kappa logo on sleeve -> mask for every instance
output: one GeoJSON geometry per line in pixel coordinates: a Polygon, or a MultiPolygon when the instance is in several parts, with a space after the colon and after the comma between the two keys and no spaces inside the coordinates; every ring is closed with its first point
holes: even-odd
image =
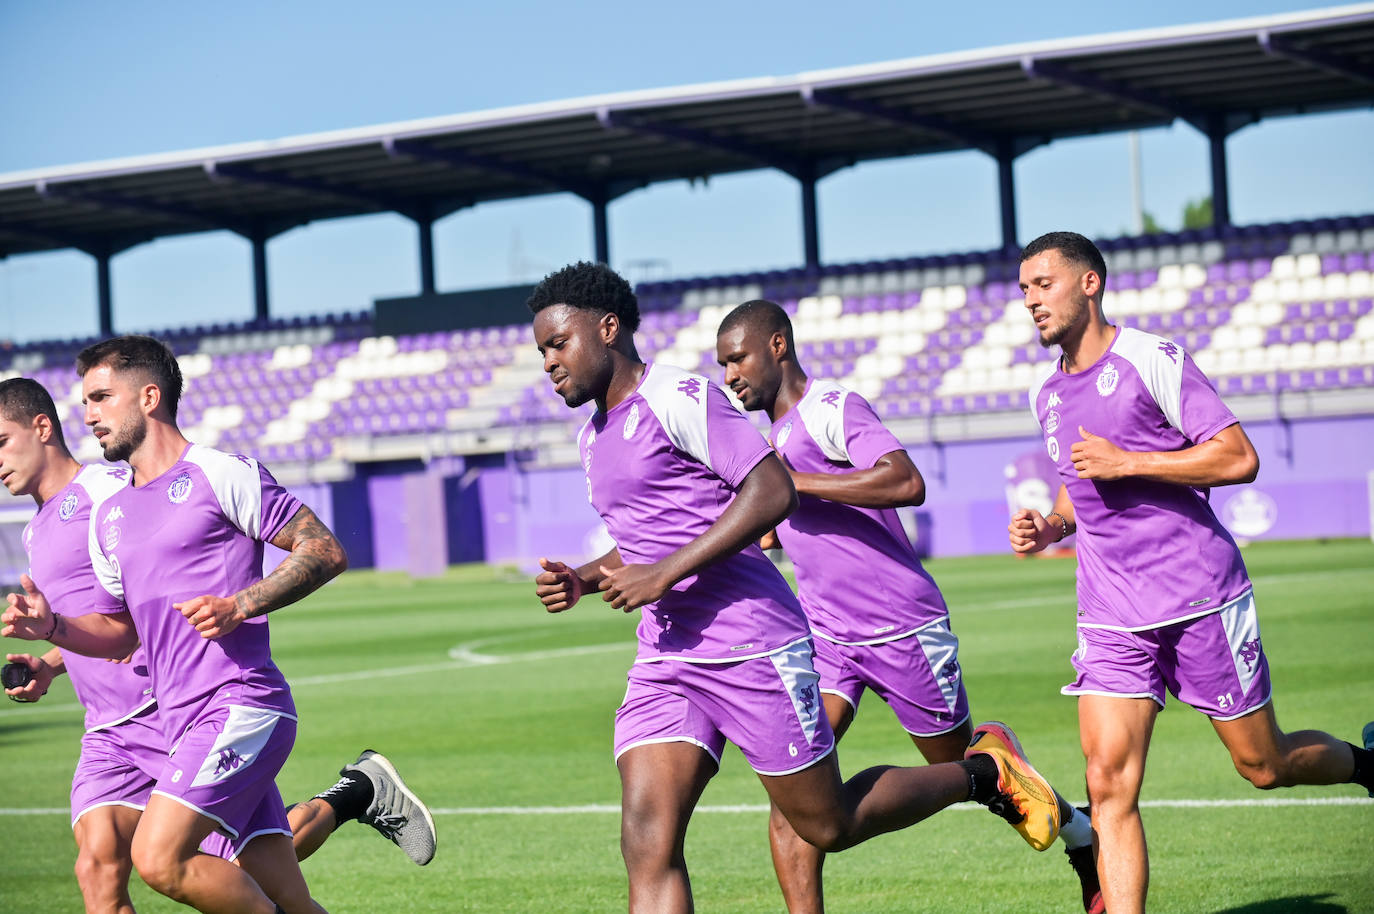
{"type": "Polygon", "coordinates": [[[837,407],[839,399],[842,395],[841,391],[833,390],[826,393],[820,398],[821,402],[833,407],[837,407]]]}
{"type": "Polygon", "coordinates": [[[1162,352],[1169,358],[1171,362],[1177,363],[1177,358],[1179,351],[1179,347],[1174,343],[1169,341],[1165,341],[1158,344],[1158,349],[1162,352]]]}
{"type": "Polygon", "coordinates": [[[700,403],[699,396],[701,385],[700,379],[696,378],[688,378],[679,382],[676,389],[695,402],[700,403]]]}

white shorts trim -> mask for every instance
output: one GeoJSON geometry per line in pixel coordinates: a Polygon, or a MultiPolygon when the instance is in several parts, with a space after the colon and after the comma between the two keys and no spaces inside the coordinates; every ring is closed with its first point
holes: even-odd
{"type": "Polygon", "coordinates": [[[1098,623],[1078,622],[1077,627],[1129,632],[1142,632],[1170,626],[1220,612],[1253,595],[1252,586],[1226,602],[1175,618],[1142,626],[1120,626],[1098,623]]]}
{"type": "Polygon", "coordinates": [[[1225,716],[1221,716],[1203,715],[1209,717],[1210,720],[1221,721],[1229,721],[1241,718],[1260,710],[1269,705],[1272,701],[1272,688],[1270,693],[1266,695],[1264,701],[1248,710],[1235,715],[1225,716]]]}
{"type": "Polygon", "coordinates": [[[145,806],[125,801],[113,800],[93,803],[81,809],[71,821],[71,826],[74,828],[77,822],[87,813],[100,807],[117,806],[138,810],[140,813],[145,810],[145,806]]]}
{"type": "Polygon", "coordinates": [[[646,657],[636,657],[635,664],[669,661],[697,664],[720,664],[731,663],[771,656],[805,642],[809,643],[812,636],[809,631],[790,642],[750,653],[744,653],[723,657],[704,657],[680,654],[664,654],[646,657]]]}
{"type": "Polygon", "coordinates": [[[903,728],[904,732],[912,736],[924,738],[939,736],[952,732],[971,720],[971,712],[963,718],[945,729],[931,733],[919,733],[903,728]]]}
{"type": "Polygon", "coordinates": [[[282,834],[289,838],[293,837],[290,831],[278,828],[266,828],[250,833],[245,839],[235,841],[231,846],[230,856],[223,858],[231,862],[235,862],[244,849],[257,837],[270,834],[282,834]]]}
{"type": "Polygon", "coordinates": [[[668,736],[651,738],[636,741],[626,745],[619,752],[614,754],[613,761],[617,763],[622,756],[634,748],[648,745],[678,742],[687,743],[697,746],[707,753],[713,759],[718,769],[720,765],[720,758],[709,747],[698,740],[685,736],[668,736]]]}
{"type": "Polygon", "coordinates": [[[821,688],[820,691],[822,695],[833,695],[840,698],[853,710],[857,710],[856,704],[850,700],[848,696],[841,692],[836,690],[821,688]]]}
{"type": "Polygon", "coordinates": [[[1161,708],[1165,707],[1165,702],[1150,693],[1118,693],[1101,690],[1094,690],[1088,689],[1076,690],[1067,685],[1060,689],[1061,694],[1068,696],[1094,695],[1111,698],[1148,698],[1154,700],[1161,708]]]}
{"type": "Polygon", "coordinates": [[[790,769],[779,771],[766,771],[754,768],[755,773],[760,775],[774,777],[790,775],[807,769],[814,766],[832,754],[836,751],[836,744],[833,738],[831,744],[826,751],[805,763],[790,769]]]}
{"type": "Polygon", "coordinates": [[[154,789],[151,794],[162,796],[179,804],[217,823],[217,828],[232,840],[238,839],[238,831],[229,826],[224,820],[189,802],[184,799],[159,790],[154,789]]]}
{"type": "Polygon", "coordinates": [[[157,702],[156,698],[150,696],[144,703],[121,717],[111,721],[97,724],[86,729],[85,733],[92,733],[109,729],[124,723],[138,716],[148,709],[156,707],[157,702]]]}
{"type": "Polygon", "coordinates": [[[893,634],[886,634],[872,639],[857,641],[847,641],[831,636],[813,628],[813,635],[834,644],[849,646],[870,646],[883,644],[904,639],[933,626],[949,622],[950,617],[948,613],[940,617],[899,633],[893,634]]]}

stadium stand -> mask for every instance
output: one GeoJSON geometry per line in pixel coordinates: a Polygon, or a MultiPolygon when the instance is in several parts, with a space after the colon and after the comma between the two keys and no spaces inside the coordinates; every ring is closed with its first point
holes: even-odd
{"type": "MultiPolygon", "coordinates": [[[[164,335],[181,357],[187,384],[180,420],[194,441],[257,455],[290,477],[292,465],[311,467],[310,479],[343,478],[350,462],[534,449],[543,464],[575,463],[568,444],[582,419],[551,393],[525,324],[399,336],[374,336],[367,314],[175,330],[164,335]]],[[[878,411],[913,438],[916,425],[938,418],[984,415],[998,420],[978,429],[960,425],[942,433],[950,440],[1026,430],[1025,391],[1049,353],[1035,343],[1016,283],[1016,264],[997,251],[649,283],[638,288],[644,315],[638,338],[640,354],[715,376],[715,328],[729,307],[756,296],[778,300],[793,316],[803,363],[814,374],[842,379],[873,401],[878,411]]],[[[1327,414],[1374,414],[1374,215],[1104,240],[1110,275],[1104,308],[1111,319],[1174,339],[1188,350],[1228,398],[1266,397],[1293,390],[1327,397],[1327,414]]],[[[70,367],[84,340],[22,346],[0,361],[4,375],[30,374],[52,389],[68,412],[69,434],[81,459],[99,459],[95,442],[81,432],[79,385],[70,367]]]]}

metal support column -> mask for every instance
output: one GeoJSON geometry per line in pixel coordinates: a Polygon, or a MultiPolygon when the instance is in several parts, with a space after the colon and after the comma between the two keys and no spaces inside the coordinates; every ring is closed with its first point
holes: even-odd
{"type": "Polygon", "coordinates": [[[801,188],[801,204],[805,266],[809,269],[816,269],[820,267],[820,253],[816,185],[817,181],[814,172],[797,175],[801,188]]]}
{"type": "Polygon", "coordinates": [[[997,144],[997,156],[1002,248],[1010,252],[1019,251],[1020,246],[1017,240],[1016,209],[1014,175],[1015,150],[1010,142],[1002,141],[997,144]]]}
{"type": "Polygon", "coordinates": [[[426,210],[414,218],[418,230],[419,254],[420,291],[422,295],[432,295],[436,292],[435,269],[433,242],[433,217],[426,210]]]}
{"type": "Polygon", "coordinates": [[[96,277],[98,312],[99,331],[101,336],[107,338],[113,336],[112,299],[110,265],[111,255],[107,250],[98,252],[90,252],[96,261],[97,273],[96,277]]]}
{"type": "Polygon", "coordinates": [[[603,191],[587,199],[592,206],[595,262],[609,265],[610,260],[609,245],[608,210],[609,201],[608,195],[603,191]]]}
{"type": "Polygon", "coordinates": [[[266,233],[256,232],[249,237],[252,248],[255,318],[265,322],[270,317],[268,291],[266,245],[269,237],[266,233]]]}
{"type": "Polygon", "coordinates": [[[1226,139],[1230,132],[1221,118],[1209,119],[1207,132],[1209,143],[1212,190],[1213,224],[1216,229],[1220,230],[1230,225],[1229,198],[1229,185],[1226,155],[1226,139]]]}

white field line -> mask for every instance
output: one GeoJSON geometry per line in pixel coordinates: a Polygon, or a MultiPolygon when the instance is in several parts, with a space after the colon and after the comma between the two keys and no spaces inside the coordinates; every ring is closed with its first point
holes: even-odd
{"type": "MultiPolygon", "coordinates": [[[[1374,800],[1366,798],[1344,797],[1283,798],[1278,797],[1247,799],[1205,799],[1145,800],[1140,803],[1142,808],[1165,809],[1318,807],[1327,806],[1374,806],[1374,800]]],[[[431,814],[445,816],[487,816],[498,815],[547,816],[551,815],[620,814],[619,804],[583,804],[562,806],[507,806],[431,808],[431,814]]],[[[705,814],[742,814],[761,815],[770,809],[766,804],[734,804],[730,805],[703,805],[696,807],[695,812],[705,814]]],[[[26,816],[69,815],[69,809],[63,808],[0,808],[0,816],[26,816]]],[[[948,807],[954,811],[973,811],[981,809],[978,805],[965,803],[948,807]]]]}

